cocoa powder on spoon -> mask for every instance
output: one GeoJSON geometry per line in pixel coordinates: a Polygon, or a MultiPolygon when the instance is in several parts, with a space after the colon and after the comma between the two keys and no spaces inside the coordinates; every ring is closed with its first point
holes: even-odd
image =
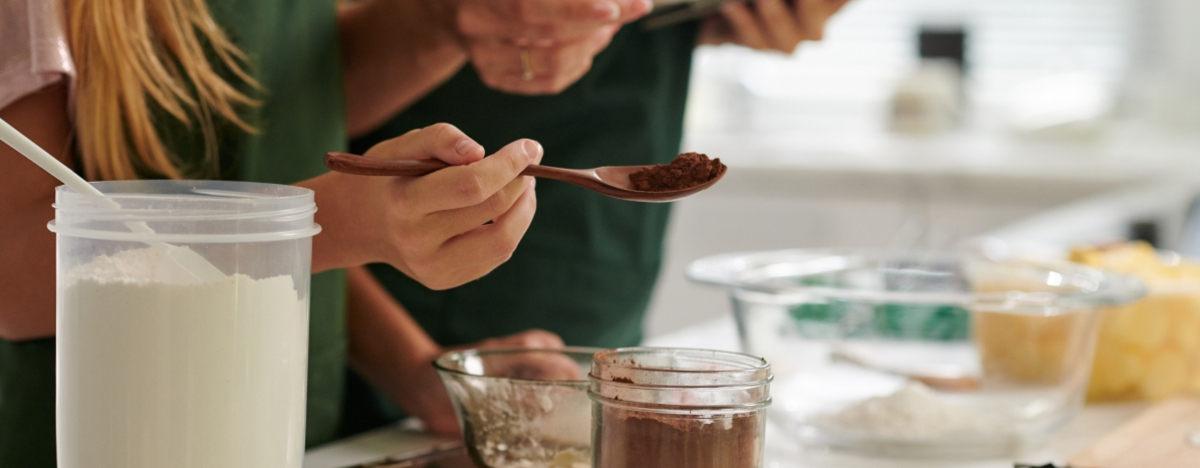
{"type": "Polygon", "coordinates": [[[649,167],[628,175],[635,190],[653,192],[662,192],[686,189],[705,183],[719,175],[723,166],[719,158],[711,159],[704,154],[694,153],[679,154],[670,164],[649,167]]]}

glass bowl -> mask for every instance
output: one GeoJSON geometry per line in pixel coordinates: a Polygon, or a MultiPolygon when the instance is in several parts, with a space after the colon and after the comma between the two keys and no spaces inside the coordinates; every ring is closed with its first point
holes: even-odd
{"type": "Polygon", "coordinates": [[[468,454],[478,466],[490,468],[587,468],[591,463],[591,401],[588,396],[588,378],[592,357],[600,349],[584,348],[559,349],[476,349],[446,353],[435,360],[434,365],[450,396],[462,429],[468,454]]]}
{"type": "Polygon", "coordinates": [[[868,251],[788,250],[720,255],[691,263],[687,274],[692,281],[729,287],[743,351],[766,358],[775,370],[774,403],[767,417],[803,444],[872,455],[923,458],[974,458],[1010,456],[1035,446],[1064,425],[1079,411],[1084,401],[1096,338],[1099,307],[1130,303],[1145,294],[1140,281],[1065,262],[995,261],[963,254],[868,251]]]}

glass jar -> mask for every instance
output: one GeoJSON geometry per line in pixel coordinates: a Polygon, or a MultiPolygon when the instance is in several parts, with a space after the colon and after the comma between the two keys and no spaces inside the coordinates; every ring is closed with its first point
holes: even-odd
{"type": "Polygon", "coordinates": [[[593,358],[589,394],[593,402],[593,468],[759,468],[763,461],[765,411],[770,402],[771,367],[765,360],[744,354],[712,350],[657,348],[623,348],[599,352],[593,358]]]}

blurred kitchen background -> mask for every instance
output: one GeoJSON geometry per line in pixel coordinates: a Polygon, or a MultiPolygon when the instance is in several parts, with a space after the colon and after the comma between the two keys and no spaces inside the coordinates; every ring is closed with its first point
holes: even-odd
{"type": "Polygon", "coordinates": [[[667,255],[647,322],[651,338],[729,313],[725,292],[691,284],[683,276],[688,262],[715,253],[783,248],[856,247],[943,249],[970,248],[994,255],[1034,252],[1060,254],[1073,244],[1103,242],[1133,237],[1153,240],[1160,246],[1200,255],[1200,236],[1192,236],[1187,214],[1200,188],[1200,103],[1200,0],[854,0],[830,24],[823,43],[805,43],[794,55],[764,54],[728,47],[702,48],[696,54],[684,149],[719,157],[732,168],[722,183],[703,195],[676,203],[667,244],[667,255]]]}

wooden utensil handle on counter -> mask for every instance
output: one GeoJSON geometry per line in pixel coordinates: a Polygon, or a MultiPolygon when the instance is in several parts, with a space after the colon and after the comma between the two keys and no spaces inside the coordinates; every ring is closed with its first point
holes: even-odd
{"type": "Polygon", "coordinates": [[[1177,398],[1154,405],[1095,444],[1072,457],[1068,465],[1074,468],[1191,468],[1200,467],[1200,450],[1191,439],[1200,429],[1200,398],[1177,398]]]}

